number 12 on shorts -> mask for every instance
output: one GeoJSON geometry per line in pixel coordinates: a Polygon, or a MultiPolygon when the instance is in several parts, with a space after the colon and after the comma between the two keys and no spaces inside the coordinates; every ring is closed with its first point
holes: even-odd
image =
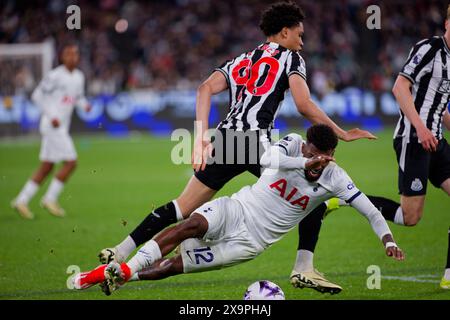
{"type": "Polygon", "coordinates": [[[211,248],[209,247],[201,247],[203,248],[199,248],[193,249],[195,260],[195,262],[197,265],[201,263],[202,261],[208,263],[212,262],[214,259],[214,255],[211,251],[211,248]]]}

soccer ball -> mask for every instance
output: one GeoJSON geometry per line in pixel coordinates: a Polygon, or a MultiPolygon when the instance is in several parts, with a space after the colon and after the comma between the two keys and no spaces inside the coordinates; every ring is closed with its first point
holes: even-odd
{"type": "Polygon", "coordinates": [[[244,295],[244,300],[285,300],[285,295],[281,288],[276,284],[270,281],[266,280],[263,280],[252,283],[248,288],[244,295]]]}

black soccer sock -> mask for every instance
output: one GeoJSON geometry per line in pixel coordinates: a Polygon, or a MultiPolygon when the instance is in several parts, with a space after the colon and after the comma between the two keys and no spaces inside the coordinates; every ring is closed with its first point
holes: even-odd
{"type": "Polygon", "coordinates": [[[450,229],[449,227],[448,234],[448,247],[447,258],[446,269],[449,268],[450,268],[450,229]]]}
{"type": "Polygon", "coordinates": [[[322,203],[301,221],[298,226],[299,239],[298,246],[298,250],[306,250],[314,252],[318,239],[322,223],[322,220],[327,207],[325,203],[322,203]]]}
{"type": "Polygon", "coordinates": [[[386,198],[374,196],[368,196],[369,199],[374,205],[382,214],[385,219],[394,222],[395,215],[397,211],[397,210],[400,206],[400,204],[392,200],[386,198]]]}
{"type": "Polygon", "coordinates": [[[153,238],[153,236],[168,226],[176,222],[177,222],[177,218],[176,209],[174,204],[172,201],[154,210],[130,233],[130,235],[137,247],[153,238]]]}

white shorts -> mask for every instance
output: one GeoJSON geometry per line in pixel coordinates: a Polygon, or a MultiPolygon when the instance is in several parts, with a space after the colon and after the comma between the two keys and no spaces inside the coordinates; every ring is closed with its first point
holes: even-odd
{"type": "Polygon", "coordinates": [[[256,242],[247,229],[241,204],[237,200],[226,197],[222,197],[206,203],[193,212],[203,215],[208,220],[208,230],[203,239],[188,239],[182,242],[180,246],[180,252],[182,257],[184,273],[189,273],[217,269],[227,267],[253,259],[265,249],[256,242]]]}
{"type": "Polygon", "coordinates": [[[72,138],[68,134],[64,133],[59,133],[57,134],[43,134],[42,137],[39,159],[43,161],[55,163],[63,161],[72,161],[77,159],[77,155],[72,138]]]}

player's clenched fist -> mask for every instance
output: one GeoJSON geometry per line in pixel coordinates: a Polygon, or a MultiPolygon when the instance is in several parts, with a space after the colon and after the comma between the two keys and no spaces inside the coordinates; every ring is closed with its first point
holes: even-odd
{"type": "Polygon", "coordinates": [[[386,249],[386,255],[400,261],[405,259],[404,253],[403,252],[399,247],[395,246],[388,246],[386,249]]]}

